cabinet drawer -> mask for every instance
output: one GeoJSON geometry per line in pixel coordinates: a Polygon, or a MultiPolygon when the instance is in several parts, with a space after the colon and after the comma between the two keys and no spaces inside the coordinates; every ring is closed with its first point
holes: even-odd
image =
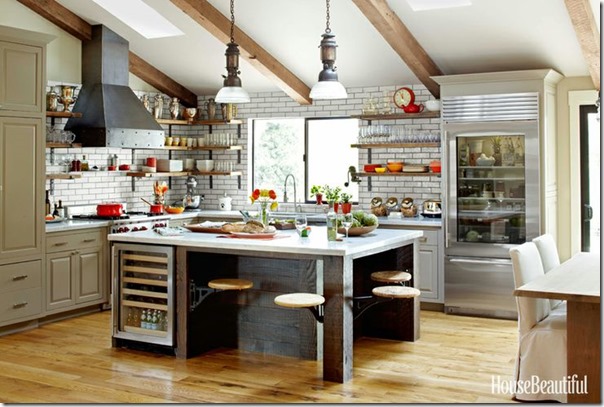
{"type": "Polygon", "coordinates": [[[0,296],[0,322],[3,322],[26,317],[34,316],[41,313],[41,301],[42,295],[40,287],[10,292],[0,296]]]}
{"type": "Polygon", "coordinates": [[[18,263],[17,263],[0,266],[0,293],[12,292],[25,289],[41,287],[42,263],[40,260],[18,263]]]}
{"type": "Polygon", "coordinates": [[[50,253],[68,250],[101,246],[103,243],[103,234],[101,229],[89,229],[85,232],[81,233],[72,233],[60,234],[58,233],[48,234],[46,240],[46,252],[50,253]]]}
{"type": "Polygon", "coordinates": [[[438,233],[441,231],[429,230],[423,230],[424,236],[422,236],[419,240],[421,245],[438,245],[438,233]]]}

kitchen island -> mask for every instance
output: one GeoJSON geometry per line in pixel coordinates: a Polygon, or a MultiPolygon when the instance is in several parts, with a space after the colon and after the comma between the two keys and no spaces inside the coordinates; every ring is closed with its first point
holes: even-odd
{"type": "MultiPolygon", "coordinates": [[[[176,305],[175,352],[178,357],[187,358],[216,347],[237,347],[248,350],[310,358],[323,360],[323,378],[330,381],[345,382],[352,378],[353,354],[353,338],[361,335],[413,341],[419,338],[419,298],[395,300],[377,305],[355,321],[354,316],[353,297],[371,292],[370,273],[377,270],[408,269],[413,273],[412,286],[418,286],[418,240],[422,235],[422,231],[378,229],[366,235],[333,242],[327,242],[325,226],[314,226],[310,238],[299,238],[295,231],[280,231],[272,240],[234,238],[216,234],[186,232],[179,236],[162,236],[152,231],[111,234],[108,238],[114,248],[127,245],[172,247],[175,253],[175,287],[176,305]],[[325,296],[324,323],[318,324],[309,312],[301,310],[281,309],[273,304],[273,298],[279,294],[300,291],[316,292],[325,296]],[[213,295],[193,310],[191,292],[215,278],[244,278],[253,281],[255,287],[240,293],[225,292],[213,295]],[[284,335],[293,341],[285,344],[284,335]]],[[[114,295],[121,295],[115,289],[119,286],[115,249],[113,262],[114,295]]],[[[114,298],[113,313],[119,309],[114,298]]]]}

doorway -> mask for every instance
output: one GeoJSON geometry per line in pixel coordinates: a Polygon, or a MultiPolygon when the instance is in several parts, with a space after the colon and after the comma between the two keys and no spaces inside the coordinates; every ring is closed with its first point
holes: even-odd
{"type": "Polygon", "coordinates": [[[581,105],[579,110],[580,154],[581,198],[581,251],[588,252],[600,252],[601,213],[600,188],[601,183],[600,128],[599,116],[596,105],[581,105]]]}

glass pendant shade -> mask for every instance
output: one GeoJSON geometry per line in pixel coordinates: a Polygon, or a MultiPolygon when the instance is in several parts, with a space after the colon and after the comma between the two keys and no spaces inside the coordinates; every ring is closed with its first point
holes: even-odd
{"type": "Polygon", "coordinates": [[[225,86],[219,90],[215,98],[215,103],[246,103],[250,102],[250,97],[248,93],[241,87],[229,86],[225,86]]]}
{"type": "Polygon", "coordinates": [[[314,100],[343,99],[347,98],[347,92],[343,85],[336,80],[324,80],[316,83],[312,88],[310,93],[310,97],[314,100]]]}

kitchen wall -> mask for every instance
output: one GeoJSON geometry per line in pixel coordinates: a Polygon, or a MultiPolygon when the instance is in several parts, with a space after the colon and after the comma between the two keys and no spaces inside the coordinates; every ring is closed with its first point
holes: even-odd
{"type": "MultiPolygon", "coordinates": [[[[102,170],[83,172],[82,178],[71,180],[54,180],[52,201],[61,199],[64,205],[82,204],[116,200],[126,202],[129,210],[143,210],[147,207],[140,198],[152,199],[152,184],[155,179],[170,181],[169,202],[182,199],[186,190],[184,177],[140,179],[125,176],[125,172],[111,172],[103,171],[112,155],[117,154],[120,163],[127,163],[139,169],[146,157],[168,158],[169,152],[161,150],[140,150],[105,148],[78,148],[74,149],[54,149],[54,165],[50,161],[51,149],[47,149],[47,172],[66,172],[68,163],[75,155],[81,159],[85,154],[90,167],[97,166],[102,170]]],[[[360,114],[364,103],[370,97],[381,101],[385,94],[391,94],[397,87],[348,88],[349,98],[345,100],[327,101],[317,101],[311,106],[301,106],[282,92],[275,92],[251,94],[251,103],[238,105],[238,118],[244,119],[238,143],[244,146],[241,156],[241,164],[236,164],[234,170],[243,172],[240,189],[238,177],[213,176],[211,189],[209,176],[197,176],[197,193],[205,195],[201,209],[218,209],[218,198],[227,194],[233,198],[233,210],[254,210],[249,201],[248,120],[254,118],[347,116],[360,114]]],[[[360,184],[359,208],[368,209],[371,198],[377,196],[385,198],[392,196],[399,198],[410,196],[420,203],[427,199],[440,197],[440,177],[415,176],[411,177],[372,177],[372,192],[367,191],[367,177],[360,184]]],[[[417,149],[391,149],[374,150],[372,159],[374,163],[384,162],[388,159],[395,158],[414,164],[426,164],[435,159],[440,159],[440,148],[421,148],[417,149]]],[[[439,132],[439,119],[414,119],[387,123],[403,125],[407,128],[439,132]]],[[[208,126],[171,126],[173,136],[204,137],[209,133],[208,126]]],[[[173,150],[172,159],[192,158],[199,159],[209,158],[209,151],[178,152],[173,150]]],[[[238,154],[234,151],[220,152],[214,150],[212,159],[236,162],[238,154]]],[[[431,96],[424,86],[404,85],[413,88],[418,102],[428,100],[431,96]]],[[[213,133],[237,133],[237,126],[214,126],[213,133]]],[[[359,163],[354,163],[359,170],[367,161],[367,150],[361,149],[359,163]]],[[[139,97],[147,93],[153,104],[153,96],[158,92],[134,91],[139,97]]],[[[68,120],[55,118],[55,127],[61,129],[68,120]]],[[[169,118],[167,95],[163,95],[166,99],[163,111],[163,118],[169,118]]],[[[320,210],[310,203],[304,210],[309,212],[320,210]]],[[[49,81],[48,89],[60,83],[49,81]]],[[[199,107],[203,110],[204,99],[200,98],[199,107]]],[[[283,204],[280,210],[292,210],[283,204]]],[[[346,174],[342,174],[342,185],[346,180],[346,174]]],[[[167,134],[169,126],[164,126],[167,134]]],[[[49,180],[46,189],[50,188],[49,180]]]]}

